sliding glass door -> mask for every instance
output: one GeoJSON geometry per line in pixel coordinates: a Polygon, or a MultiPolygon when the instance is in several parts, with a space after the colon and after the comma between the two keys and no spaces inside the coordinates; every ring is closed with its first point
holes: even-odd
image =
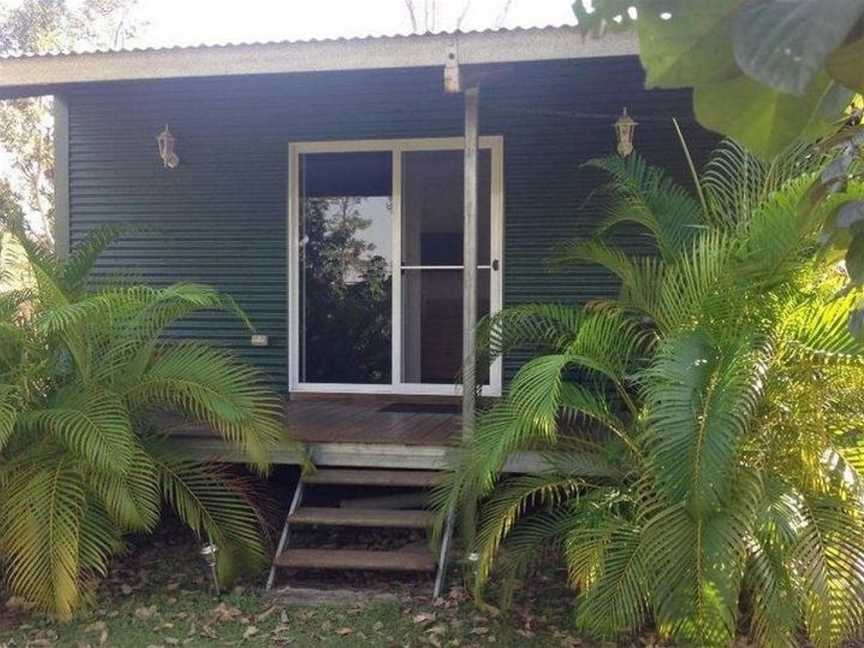
{"type": "MultiPolygon", "coordinates": [[[[464,225],[463,200],[464,193],[463,152],[456,150],[410,151],[402,154],[401,265],[401,379],[404,384],[454,384],[458,382],[463,360],[462,335],[463,322],[462,293],[464,225]]],[[[489,149],[482,151],[479,159],[478,196],[478,312],[480,317],[488,315],[490,308],[491,270],[491,155],[489,149]]],[[[481,384],[488,382],[488,372],[478,378],[481,384]]]]}
{"type": "MultiPolygon", "coordinates": [[[[463,196],[464,171],[461,139],[307,143],[292,145],[289,196],[289,258],[290,318],[289,371],[292,391],[442,394],[458,393],[462,360],[463,196]]],[[[480,318],[501,308],[502,189],[502,139],[482,138],[478,182],[478,309],[480,318]]],[[[479,380],[488,394],[500,393],[500,362],[482,370],[479,380]]]]}

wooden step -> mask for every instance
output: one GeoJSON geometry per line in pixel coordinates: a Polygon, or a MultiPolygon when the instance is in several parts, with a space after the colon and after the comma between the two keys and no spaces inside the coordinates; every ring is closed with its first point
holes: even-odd
{"type": "Polygon", "coordinates": [[[321,469],[303,477],[303,481],[308,484],[347,485],[379,486],[384,487],[414,487],[431,488],[440,484],[443,479],[443,473],[435,471],[380,470],[339,469],[321,469]]]}
{"type": "Polygon", "coordinates": [[[289,523],[301,525],[319,525],[360,527],[425,529],[431,527],[434,522],[435,514],[427,511],[417,510],[354,509],[315,507],[302,507],[289,517],[289,523]]]}
{"type": "Polygon", "coordinates": [[[301,569],[371,570],[380,571],[412,571],[433,572],[436,568],[435,559],[429,551],[379,551],[343,550],[288,549],[275,558],[274,564],[279,567],[301,569]]]}

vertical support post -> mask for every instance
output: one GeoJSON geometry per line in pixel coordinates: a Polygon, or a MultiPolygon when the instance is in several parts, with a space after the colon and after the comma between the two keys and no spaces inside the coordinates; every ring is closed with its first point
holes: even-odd
{"type": "Polygon", "coordinates": [[[472,434],[475,416],[476,362],[477,283],[478,184],[479,114],[479,88],[475,86],[465,90],[464,194],[463,290],[463,368],[462,429],[463,440],[467,440],[472,434]]]}
{"type": "Polygon", "coordinates": [[[54,191],[55,213],[54,233],[55,251],[58,257],[66,259],[70,250],[70,238],[69,221],[70,209],[69,186],[69,163],[70,157],[69,146],[70,134],[69,109],[66,101],[62,96],[55,95],[53,99],[54,133],[54,191]]]}
{"type": "MultiPolygon", "coordinates": [[[[464,229],[463,256],[463,364],[462,431],[463,440],[468,440],[473,432],[476,406],[475,398],[476,378],[475,367],[476,361],[477,283],[478,184],[479,120],[479,88],[475,86],[465,90],[464,161],[464,229]]],[[[447,513],[433,595],[437,599],[442,593],[446,577],[447,561],[455,525],[455,511],[452,507],[447,513]]]]}

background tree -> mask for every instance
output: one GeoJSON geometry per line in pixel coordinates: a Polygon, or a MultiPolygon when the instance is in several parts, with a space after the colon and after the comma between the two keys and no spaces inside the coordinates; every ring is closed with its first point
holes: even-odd
{"type": "Polygon", "coordinates": [[[305,270],[303,336],[307,356],[316,359],[306,367],[305,381],[314,382],[361,382],[384,383],[390,381],[391,332],[390,311],[392,288],[389,264],[386,258],[376,252],[375,245],[364,238],[364,232],[371,226],[371,220],[362,217],[357,207],[361,199],[356,197],[308,198],[304,204],[304,266],[305,270]]]}
{"type": "MultiPolygon", "coordinates": [[[[646,88],[693,88],[694,114],[703,126],[731,137],[767,160],[798,139],[823,138],[822,147],[838,151],[835,161],[823,171],[811,196],[817,199],[843,190],[850,178],[858,177],[864,153],[864,132],[860,99],[853,103],[855,93],[864,93],[864,0],[833,0],[829,2],[790,2],[786,0],[597,0],[591,2],[577,0],[573,7],[583,34],[599,37],[610,31],[636,30],[639,40],[640,59],[646,70],[646,88]]],[[[843,259],[849,271],[847,291],[864,289],[864,199],[841,205],[827,215],[820,240],[825,258],[832,263],[843,259]]],[[[849,325],[858,336],[864,334],[864,296],[855,303],[849,325]]]]}
{"type": "MultiPolygon", "coordinates": [[[[137,0],[85,0],[75,3],[64,0],[25,0],[11,7],[0,2],[0,54],[35,54],[73,49],[100,48],[119,46],[136,33],[136,27],[128,21],[129,11],[137,0]]],[[[54,198],[53,193],[53,101],[51,97],[36,97],[0,102],[0,148],[10,171],[5,181],[15,191],[4,195],[15,200],[26,213],[31,232],[49,245],[53,245],[54,198]]]]}
{"type": "MultiPolygon", "coordinates": [[[[472,8],[472,0],[462,0],[461,5],[457,3],[449,3],[439,0],[403,0],[406,9],[413,33],[435,32],[440,29],[447,30],[461,30],[472,8]],[[442,18],[441,13],[442,5],[452,4],[456,9],[454,20],[445,24],[441,23],[442,18]]],[[[503,26],[514,0],[502,0],[500,9],[495,21],[495,27],[503,26]]]]}
{"type": "Polygon", "coordinates": [[[647,74],[646,85],[650,88],[693,88],[695,113],[698,121],[708,128],[736,139],[763,158],[775,156],[798,138],[828,134],[836,121],[841,119],[855,92],[864,93],[864,2],[860,0],[833,0],[826,2],[775,0],[608,0],[576,0],[573,7],[582,32],[599,38],[609,31],[635,30],[639,37],[640,57],[647,74]]]}

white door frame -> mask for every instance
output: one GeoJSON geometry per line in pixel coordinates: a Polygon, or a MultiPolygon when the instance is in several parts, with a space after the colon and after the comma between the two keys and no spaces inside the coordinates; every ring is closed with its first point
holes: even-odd
{"type": "MultiPolygon", "coordinates": [[[[443,395],[462,395],[462,385],[402,383],[401,297],[402,181],[402,153],[411,151],[464,150],[464,137],[447,138],[327,141],[293,143],[289,145],[287,237],[288,325],[288,366],[289,390],[296,392],[443,395]],[[392,360],[391,383],[382,385],[325,383],[301,383],[299,359],[299,284],[300,155],[307,153],[383,152],[393,152],[392,175],[393,234],[392,247],[392,360]]],[[[490,259],[498,261],[497,267],[481,266],[490,270],[490,313],[501,312],[503,296],[503,235],[504,231],[503,136],[485,136],[480,138],[480,148],[491,152],[490,259]]],[[[490,383],[482,388],[483,395],[500,397],[502,388],[502,360],[498,357],[490,367],[490,383]]]]}

